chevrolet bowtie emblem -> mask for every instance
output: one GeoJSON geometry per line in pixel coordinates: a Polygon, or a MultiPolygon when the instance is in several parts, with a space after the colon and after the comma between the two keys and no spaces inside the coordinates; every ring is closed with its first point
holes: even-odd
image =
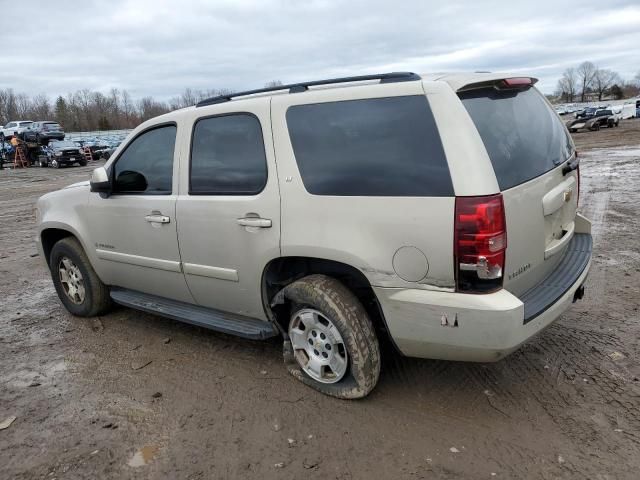
{"type": "Polygon", "coordinates": [[[563,192],[563,197],[565,202],[569,202],[571,200],[572,194],[572,190],[567,190],[563,192]]]}

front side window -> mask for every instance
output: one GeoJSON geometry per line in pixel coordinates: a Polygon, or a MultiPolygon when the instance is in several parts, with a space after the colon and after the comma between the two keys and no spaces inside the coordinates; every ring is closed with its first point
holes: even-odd
{"type": "Polygon", "coordinates": [[[260,122],[255,116],[248,114],[233,114],[200,119],[196,122],[193,132],[191,152],[190,185],[189,193],[197,195],[254,195],[263,190],[267,180],[267,168],[264,143],[260,122]]]}
{"type": "Polygon", "coordinates": [[[295,156],[305,188],[310,193],[316,195],[351,196],[453,196],[453,189],[447,162],[437,127],[427,99],[424,95],[342,101],[293,106],[288,109],[286,119],[295,156]]]}
{"type": "Polygon", "coordinates": [[[133,140],[119,157],[114,166],[114,193],[170,194],[172,190],[172,177],[176,132],[176,125],[167,125],[144,132],[133,140]]]}

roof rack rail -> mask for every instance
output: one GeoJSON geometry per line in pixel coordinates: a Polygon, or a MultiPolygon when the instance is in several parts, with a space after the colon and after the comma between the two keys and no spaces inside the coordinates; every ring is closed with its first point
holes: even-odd
{"type": "Polygon", "coordinates": [[[289,93],[298,93],[307,91],[309,87],[371,80],[380,80],[380,83],[389,83],[420,80],[420,76],[412,72],[393,72],[387,73],[346,77],[320,80],[283,85],[239,92],[209,98],[203,100],[196,104],[196,108],[226,102],[232,100],[233,98],[257,94],[285,90],[289,90],[289,93]]]}

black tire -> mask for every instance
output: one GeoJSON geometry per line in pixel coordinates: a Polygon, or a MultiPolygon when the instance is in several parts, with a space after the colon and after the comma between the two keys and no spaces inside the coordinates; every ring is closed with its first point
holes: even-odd
{"type": "Polygon", "coordinates": [[[109,289],[99,278],[92,267],[81,245],[75,237],[66,237],[56,243],[52,248],[49,260],[50,269],[54,286],[62,303],[68,311],[74,315],[84,317],[90,317],[106,313],[111,305],[111,300],[109,294],[109,289]],[[81,302],[75,302],[71,299],[64,286],[59,271],[64,259],[68,259],[78,268],[82,276],[82,282],[84,289],[84,296],[81,302]]]}
{"type": "Polygon", "coordinates": [[[87,166],[87,161],[83,161],[79,162],[79,165],[82,166],[87,166]]]}
{"type": "Polygon", "coordinates": [[[39,163],[39,167],[44,168],[48,167],[48,162],[49,161],[40,159],[38,163],[39,163]]]}
{"type": "Polygon", "coordinates": [[[599,123],[595,123],[592,127],[591,129],[594,131],[599,131],[600,127],[599,123]]]}
{"type": "Polygon", "coordinates": [[[327,395],[343,399],[356,399],[364,397],[370,393],[377,384],[380,371],[380,349],[374,328],[365,309],[355,295],[339,281],[328,276],[315,274],[303,278],[285,287],[284,296],[292,301],[292,321],[296,312],[305,308],[312,308],[322,313],[338,330],[345,344],[348,356],[348,367],[343,377],[335,383],[323,383],[314,379],[302,370],[295,356],[291,342],[288,338],[285,342],[283,356],[289,373],[305,384],[327,395]]]}
{"type": "Polygon", "coordinates": [[[569,129],[571,133],[576,133],[577,130],[575,129],[569,129]]]}

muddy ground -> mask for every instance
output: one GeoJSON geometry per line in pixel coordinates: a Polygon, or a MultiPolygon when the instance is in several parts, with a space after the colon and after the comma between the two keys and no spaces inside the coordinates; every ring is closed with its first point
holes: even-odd
{"type": "Polygon", "coordinates": [[[382,375],[377,389],[365,400],[352,402],[329,399],[297,382],[284,371],[279,342],[251,342],[123,308],[94,321],[71,317],[60,305],[42,259],[35,256],[33,204],[39,195],[86,178],[92,168],[0,170],[0,422],[12,415],[18,418],[0,433],[0,479],[60,478],[273,479],[447,478],[464,479],[514,478],[637,479],[640,466],[640,326],[638,308],[640,296],[640,189],[640,120],[627,120],[616,129],[574,135],[582,157],[581,210],[594,221],[594,260],[584,298],[544,333],[501,362],[487,365],[408,359],[385,349],[382,375]]]}

